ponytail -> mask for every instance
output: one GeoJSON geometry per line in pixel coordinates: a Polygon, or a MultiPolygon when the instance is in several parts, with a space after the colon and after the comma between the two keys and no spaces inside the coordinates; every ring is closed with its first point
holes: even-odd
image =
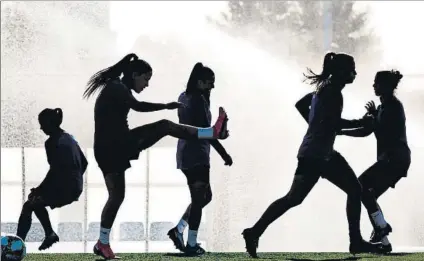
{"type": "Polygon", "coordinates": [[[88,98],[97,91],[103,89],[109,81],[118,77],[123,73],[127,71],[130,65],[133,60],[138,60],[138,56],[133,53],[127,55],[116,64],[105,69],[99,71],[92,76],[87,83],[87,87],[83,95],[84,98],[88,98]]]}
{"type": "Polygon", "coordinates": [[[187,83],[186,89],[186,93],[191,93],[197,90],[197,86],[198,80],[200,80],[202,77],[202,72],[204,68],[203,64],[199,62],[197,63],[196,63],[192,70],[187,83]]]}
{"type": "Polygon", "coordinates": [[[54,108],[55,115],[56,113],[55,121],[57,124],[57,126],[60,126],[63,120],[63,112],[61,108],[56,108],[55,110],[54,108]]]}
{"type": "Polygon", "coordinates": [[[320,75],[313,72],[310,68],[307,68],[307,74],[302,74],[305,78],[304,82],[305,81],[309,81],[310,85],[316,85],[316,92],[318,92],[327,82],[329,78],[332,73],[334,65],[334,59],[336,55],[336,53],[332,52],[330,52],[325,55],[323,65],[323,69],[320,75]]]}

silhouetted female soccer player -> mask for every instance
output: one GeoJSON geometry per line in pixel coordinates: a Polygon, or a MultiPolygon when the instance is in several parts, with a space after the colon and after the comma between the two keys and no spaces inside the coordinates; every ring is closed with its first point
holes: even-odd
{"type": "Polygon", "coordinates": [[[340,160],[339,164],[329,164],[331,157],[335,155],[333,147],[337,131],[343,127],[344,122],[341,118],[343,103],[342,91],[345,85],[353,82],[356,75],[354,58],[346,54],[327,53],[324,59],[323,72],[318,75],[309,70],[310,75],[305,77],[318,87],[312,98],[310,112],[308,116],[309,126],[298,152],[298,164],[290,191],[283,197],[272,203],[254,226],[243,231],[247,252],[253,257],[257,257],[257,250],[259,238],[269,225],[291,208],[300,205],[321,177],[332,177],[330,180],[345,191],[348,195],[348,205],[347,209],[349,228],[350,245],[349,249],[350,253],[373,252],[380,252],[381,244],[373,244],[363,240],[360,231],[361,187],[354,173],[345,160],[340,160]]]}
{"type": "Polygon", "coordinates": [[[93,75],[83,96],[88,97],[96,91],[101,90],[95,105],[95,121],[94,152],[97,163],[103,173],[109,196],[101,215],[101,222],[100,237],[94,248],[94,253],[108,259],[117,258],[110,247],[109,240],[110,231],[118,211],[124,199],[125,193],[125,171],[131,166],[130,161],[138,158],[141,151],[152,146],[165,136],[171,136],[176,138],[192,140],[201,139],[223,139],[227,138],[226,120],[227,116],[223,108],[219,108],[219,115],[214,127],[200,128],[174,123],[168,120],[162,120],[129,130],[127,119],[130,109],[140,112],[149,112],[167,109],[177,109],[183,105],[177,102],[165,104],[159,104],[137,101],[130,90],[139,93],[148,86],[149,81],[152,76],[152,67],[145,61],[140,59],[134,54],[129,54],[116,64],[93,75]]]}
{"type": "Polygon", "coordinates": [[[88,164],[86,159],[78,144],[72,136],[60,128],[63,117],[61,108],[55,109],[45,109],[39,114],[38,119],[42,130],[49,137],[45,143],[47,158],[50,168],[46,176],[40,185],[36,188],[32,188],[27,201],[24,203],[18,224],[17,235],[25,240],[31,226],[32,220],[32,212],[36,215],[42,225],[46,236],[38,250],[44,250],[51,247],[55,243],[59,241],[59,237],[53,230],[46,207],[53,209],[62,207],[78,200],[83,190],[83,176],[88,164]]]}
{"type": "MultiPolygon", "coordinates": [[[[372,223],[376,228],[371,238],[371,242],[375,243],[382,241],[383,245],[380,253],[387,253],[392,251],[390,244],[385,236],[391,232],[391,227],[385,221],[381,210],[376,210],[375,205],[377,203],[371,204],[368,196],[366,195],[362,197],[362,202],[367,209],[372,223]]],[[[348,164],[343,156],[338,152],[334,150],[328,164],[334,170],[322,177],[325,178],[346,192],[346,184],[341,183],[339,179],[340,175],[338,170],[339,166],[343,166],[343,171],[352,172],[346,176],[353,177],[353,170],[349,167],[347,169],[348,164]]],[[[308,117],[311,103],[314,94],[313,92],[306,95],[296,103],[296,107],[305,120],[308,121],[308,117]]],[[[365,117],[360,120],[348,120],[342,119],[343,125],[346,129],[360,128],[358,127],[368,126],[372,117],[366,117],[370,115],[365,115],[365,117]]],[[[347,207],[347,211],[351,210],[349,197],[348,196],[347,207]]],[[[366,106],[372,108],[372,103],[370,103],[366,106]]]]}
{"type": "MultiPolygon", "coordinates": [[[[212,200],[212,193],[210,183],[210,144],[217,151],[224,161],[226,165],[232,166],[232,159],[218,140],[189,140],[179,139],[177,149],[177,168],[181,170],[186,177],[191,196],[191,203],[182,217],[177,226],[169,231],[168,235],[178,249],[185,252],[188,255],[201,255],[206,252],[197,242],[197,234],[202,215],[202,209],[212,200]],[[183,233],[187,225],[189,226],[187,246],[185,248],[184,244],[183,233]]],[[[186,124],[206,128],[211,127],[210,92],[214,87],[215,75],[212,70],[198,62],[194,67],[188,81],[186,91],[181,94],[178,100],[186,106],[178,110],[179,120],[180,124],[186,124]]]]}
{"type": "Polygon", "coordinates": [[[408,145],[406,133],[406,119],[404,109],[402,103],[395,97],[394,92],[403,76],[397,71],[391,71],[380,71],[376,74],[373,86],[376,96],[380,96],[381,104],[376,108],[373,101],[369,102],[366,107],[373,120],[372,124],[365,124],[359,128],[351,130],[342,130],[339,134],[356,137],[364,137],[369,135],[374,132],[377,142],[377,162],[365,171],[359,178],[363,188],[362,200],[368,212],[371,222],[374,227],[374,231],[371,237],[371,242],[382,242],[385,249],[388,252],[392,251],[392,247],[386,236],[392,231],[391,227],[385,220],[383,214],[377,202],[378,198],[391,187],[394,188],[397,183],[401,178],[406,177],[411,161],[411,153],[408,145]]]}

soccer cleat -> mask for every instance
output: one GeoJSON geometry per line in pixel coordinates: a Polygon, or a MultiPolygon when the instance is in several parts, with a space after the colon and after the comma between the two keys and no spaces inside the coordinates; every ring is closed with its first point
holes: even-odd
{"type": "Polygon", "coordinates": [[[382,248],[384,251],[383,255],[384,254],[387,254],[391,252],[392,252],[392,246],[391,244],[385,245],[383,243],[382,248]]]}
{"type": "Polygon", "coordinates": [[[112,250],[110,246],[110,244],[102,244],[99,240],[94,247],[93,250],[94,254],[95,254],[102,257],[107,260],[116,259],[120,259],[120,257],[116,256],[112,250]]]}
{"type": "Polygon", "coordinates": [[[188,256],[200,256],[205,254],[206,252],[200,245],[198,242],[195,246],[191,246],[188,244],[186,245],[184,253],[188,256]]]}
{"type": "Polygon", "coordinates": [[[387,244],[389,245],[382,245],[381,250],[382,248],[382,252],[378,254],[388,254],[393,251],[392,246],[392,244],[387,244]]]}
{"type": "Polygon", "coordinates": [[[388,235],[392,232],[392,228],[389,223],[383,228],[378,228],[373,230],[371,237],[370,242],[374,243],[381,242],[381,241],[384,237],[388,235]]]}
{"type": "Polygon", "coordinates": [[[46,236],[42,243],[38,249],[41,251],[45,250],[49,248],[54,244],[58,242],[59,242],[59,238],[57,234],[54,232],[47,236],[46,236]]]}
{"type": "Polygon", "coordinates": [[[357,254],[366,253],[381,254],[385,254],[387,250],[382,247],[384,246],[380,243],[371,243],[361,239],[360,241],[356,242],[351,242],[349,248],[349,252],[354,255],[357,254]]]}
{"type": "Polygon", "coordinates": [[[215,137],[219,139],[225,139],[228,137],[228,133],[227,126],[228,117],[225,111],[222,107],[219,107],[219,115],[213,127],[214,133],[214,137],[215,137]]]}
{"type": "Polygon", "coordinates": [[[182,252],[186,251],[185,250],[183,235],[183,234],[178,231],[177,227],[175,227],[170,230],[169,231],[167,235],[169,236],[169,237],[173,242],[176,248],[182,252]]]}
{"type": "Polygon", "coordinates": [[[246,249],[247,253],[253,258],[258,258],[257,253],[257,251],[259,239],[253,232],[251,228],[250,228],[243,230],[242,234],[245,241],[246,249]]]}

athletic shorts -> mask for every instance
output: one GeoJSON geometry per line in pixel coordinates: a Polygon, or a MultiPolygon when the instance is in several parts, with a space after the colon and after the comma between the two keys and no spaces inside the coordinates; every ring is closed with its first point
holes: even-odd
{"type": "Polygon", "coordinates": [[[46,191],[42,191],[34,197],[33,198],[29,198],[28,200],[33,201],[37,201],[44,205],[49,207],[52,209],[59,208],[70,204],[74,202],[79,200],[79,198],[82,193],[82,191],[70,191],[63,190],[59,191],[49,191],[51,192],[46,191]]]}
{"type": "Polygon", "coordinates": [[[410,161],[378,161],[370,167],[361,175],[360,175],[359,179],[363,187],[369,189],[373,189],[379,191],[384,191],[391,187],[391,188],[395,188],[395,186],[400,179],[407,176],[407,174],[410,165],[410,161]]]}
{"type": "Polygon", "coordinates": [[[136,139],[129,133],[117,141],[113,142],[95,142],[94,147],[94,155],[97,163],[103,174],[114,173],[124,173],[127,169],[131,167],[130,160],[137,160],[141,151],[138,147],[138,143],[136,139]]]}
{"type": "Polygon", "coordinates": [[[333,151],[329,160],[328,161],[327,167],[325,171],[322,175],[322,178],[328,179],[330,180],[337,175],[338,177],[341,175],[347,178],[350,176],[355,176],[356,179],[356,175],[355,173],[346,160],[339,152],[335,151],[333,151]]]}
{"type": "Polygon", "coordinates": [[[181,171],[183,172],[187,179],[187,183],[188,185],[193,184],[196,182],[202,182],[208,184],[210,183],[210,166],[199,165],[189,169],[182,169],[181,171]]]}
{"type": "Polygon", "coordinates": [[[333,151],[332,156],[328,159],[298,158],[298,166],[295,175],[311,176],[331,179],[334,175],[352,175],[356,176],[354,172],[344,157],[337,151],[333,151]]]}
{"type": "Polygon", "coordinates": [[[298,165],[295,172],[295,176],[299,176],[312,177],[318,178],[322,176],[327,171],[328,167],[328,161],[324,160],[325,159],[305,158],[298,158],[298,165]]]}

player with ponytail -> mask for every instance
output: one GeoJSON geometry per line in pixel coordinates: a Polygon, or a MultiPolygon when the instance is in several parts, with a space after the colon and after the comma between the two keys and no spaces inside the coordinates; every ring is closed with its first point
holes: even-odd
{"type": "Polygon", "coordinates": [[[50,168],[46,176],[42,182],[38,187],[31,189],[28,199],[24,204],[19,219],[17,231],[18,236],[25,240],[31,226],[32,220],[32,212],[36,215],[44,229],[45,234],[45,238],[38,250],[44,250],[51,247],[55,243],[59,241],[59,237],[53,230],[46,207],[50,207],[51,209],[58,208],[68,205],[75,201],[78,201],[83,189],[83,175],[88,165],[87,161],[76,140],[69,134],[60,128],[63,118],[63,114],[60,108],[55,109],[45,109],[39,114],[38,118],[42,131],[49,136],[45,144],[47,158],[50,168]]]}
{"type": "MultiPolygon", "coordinates": [[[[212,199],[212,192],[210,184],[210,150],[211,144],[228,166],[232,166],[232,159],[220,142],[217,140],[189,140],[179,139],[177,147],[177,168],[181,170],[186,177],[191,197],[191,203],[186,210],[177,226],[169,231],[168,235],[178,249],[191,256],[204,254],[205,250],[197,243],[197,234],[202,216],[202,210],[212,199]],[[184,244],[183,233],[187,226],[189,227],[187,245],[184,244]]],[[[210,94],[215,84],[215,75],[212,69],[200,63],[196,63],[191,72],[185,91],[180,95],[178,100],[186,106],[178,110],[179,123],[205,128],[211,127],[210,94]]]]}
{"type": "Polygon", "coordinates": [[[377,142],[377,162],[367,169],[359,178],[363,188],[362,202],[367,209],[371,222],[374,228],[371,238],[371,242],[382,242],[384,249],[388,252],[392,252],[392,247],[387,236],[393,229],[386,221],[377,200],[380,196],[386,192],[390,187],[394,188],[398,181],[407,176],[408,171],[411,163],[411,152],[407,141],[405,112],[401,101],[396,97],[394,93],[397,88],[399,83],[403,76],[399,71],[392,70],[390,71],[377,71],[373,86],[375,94],[380,98],[381,104],[376,108],[373,101],[367,103],[366,108],[372,124],[364,124],[355,129],[343,130],[338,134],[355,137],[365,137],[374,132],[377,142]]]}
{"type": "Polygon", "coordinates": [[[219,107],[219,115],[213,127],[201,128],[179,124],[164,119],[153,123],[134,128],[130,130],[127,121],[129,111],[134,110],[138,112],[150,112],[168,109],[177,109],[184,106],[178,102],[164,103],[156,103],[140,102],[133,96],[132,91],[139,93],[148,87],[153,71],[151,66],[145,61],[140,59],[134,54],[129,54],[116,64],[98,72],[91,77],[83,96],[87,98],[97,91],[101,91],[96,101],[94,110],[95,120],[94,151],[95,157],[99,167],[103,173],[109,196],[101,215],[101,226],[99,239],[94,248],[94,253],[108,259],[117,258],[109,245],[109,235],[116,216],[125,196],[125,171],[131,167],[130,160],[138,159],[140,152],[152,146],[166,136],[188,140],[209,140],[224,139],[228,137],[228,132],[226,128],[227,116],[223,108],[219,107]]]}
{"type": "Polygon", "coordinates": [[[316,91],[305,99],[309,98],[310,109],[307,116],[303,111],[302,115],[308,120],[309,126],[298,152],[298,164],[290,190],[285,196],[273,202],[254,226],[243,231],[247,252],[253,257],[257,257],[257,250],[259,239],[269,225],[293,207],[300,205],[321,177],[326,178],[347,193],[348,197],[347,210],[350,242],[349,251],[353,253],[363,253],[367,252],[378,253],[383,252],[381,244],[374,244],[364,241],[360,231],[361,187],[355,174],[343,157],[334,151],[333,147],[337,131],[344,126],[354,126],[359,123],[342,120],[343,99],[342,92],[343,88],[354,81],[356,75],[354,58],[347,54],[326,53],[321,74],[315,74],[308,68],[309,75],[305,75],[306,79],[316,86],[316,91]],[[337,161],[332,157],[338,157],[337,161]]]}

